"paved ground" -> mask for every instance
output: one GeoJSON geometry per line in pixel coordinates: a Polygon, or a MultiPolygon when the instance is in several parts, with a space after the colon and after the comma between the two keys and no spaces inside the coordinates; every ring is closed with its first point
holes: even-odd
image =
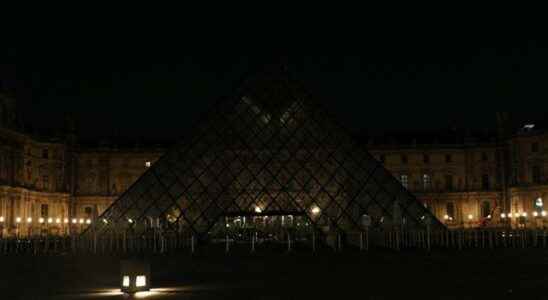
{"type": "MultiPolygon", "coordinates": [[[[226,255],[218,253],[198,254],[193,257],[188,254],[182,254],[175,257],[152,257],[152,284],[156,289],[151,293],[136,296],[148,299],[379,299],[401,299],[401,295],[414,299],[548,299],[548,258],[546,250],[524,250],[445,252],[435,252],[431,254],[416,252],[397,253],[385,251],[377,251],[365,254],[352,252],[340,253],[264,253],[251,254],[244,252],[226,255]]],[[[117,291],[119,268],[119,257],[76,257],[67,255],[52,257],[0,257],[0,299],[127,299],[117,291]]]]}

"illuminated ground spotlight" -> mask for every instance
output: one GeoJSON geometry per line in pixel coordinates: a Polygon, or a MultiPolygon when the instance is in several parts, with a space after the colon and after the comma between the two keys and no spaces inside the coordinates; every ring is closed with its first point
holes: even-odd
{"type": "Polygon", "coordinates": [[[123,260],[120,265],[121,269],[120,277],[121,283],[121,291],[128,294],[134,294],[138,292],[149,291],[150,289],[150,263],[140,260],[123,260]]]}

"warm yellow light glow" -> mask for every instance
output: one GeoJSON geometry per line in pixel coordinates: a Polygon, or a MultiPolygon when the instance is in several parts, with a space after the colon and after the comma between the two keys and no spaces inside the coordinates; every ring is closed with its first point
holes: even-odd
{"type": "Polygon", "coordinates": [[[128,219],[129,224],[130,223],[133,223],[133,220],[132,219],[128,219]]]}
{"type": "Polygon", "coordinates": [[[28,217],[30,218],[27,218],[27,223],[32,223],[32,218],[28,217]]]}
{"type": "Polygon", "coordinates": [[[512,213],[508,213],[508,218],[512,218],[513,217],[512,213]]]}
{"type": "Polygon", "coordinates": [[[314,215],[316,215],[320,213],[320,208],[316,206],[311,209],[313,210],[311,210],[314,215]]]}
{"type": "Polygon", "coordinates": [[[64,222],[66,225],[69,221],[69,219],[67,218],[66,219],[65,217],[64,222]]]}
{"type": "Polygon", "coordinates": [[[84,219],[82,217],[79,221],[80,224],[83,224],[84,223],[84,219]]]}
{"type": "Polygon", "coordinates": [[[487,219],[491,219],[492,217],[493,216],[489,215],[488,214],[487,219]]]}
{"type": "Polygon", "coordinates": [[[473,215],[471,214],[469,214],[468,217],[469,220],[472,220],[473,219],[473,215]]]}
{"type": "Polygon", "coordinates": [[[527,212],[523,212],[522,215],[523,217],[527,217],[528,216],[527,212]]]}
{"type": "Polygon", "coordinates": [[[145,164],[145,165],[147,168],[151,167],[151,162],[150,161],[146,161],[145,164]]]}
{"type": "Polygon", "coordinates": [[[57,218],[56,221],[57,224],[61,223],[61,219],[59,218],[57,218]]]}
{"type": "Polygon", "coordinates": [[[73,224],[76,224],[77,223],[77,219],[75,218],[73,218],[72,221],[73,224]]]}
{"type": "Polygon", "coordinates": [[[39,218],[39,222],[40,224],[44,223],[44,218],[39,218]]]}
{"type": "Polygon", "coordinates": [[[89,219],[87,219],[86,222],[86,224],[91,224],[91,220],[89,219]]]}
{"type": "Polygon", "coordinates": [[[48,218],[47,222],[50,224],[54,221],[53,220],[52,218],[48,218]]]}
{"type": "Polygon", "coordinates": [[[136,277],[136,284],[135,282],[136,287],[142,287],[146,286],[146,276],[142,275],[136,277]]]}
{"type": "Polygon", "coordinates": [[[107,219],[103,219],[103,222],[106,224],[108,224],[108,220],[107,219]]]}
{"type": "Polygon", "coordinates": [[[130,283],[130,279],[129,276],[124,276],[123,279],[123,287],[129,287],[130,283]]]}
{"type": "Polygon", "coordinates": [[[506,218],[506,214],[504,213],[502,213],[501,216],[502,219],[505,219],[506,218]]]}
{"type": "Polygon", "coordinates": [[[543,217],[546,217],[547,215],[546,211],[542,211],[541,213],[543,217]]]}
{"type": "Polygon", "coordinates": [[[538,217],[538,212],[534,211],[536,212],[533,212],[533,216],[536,217],[538,217]]]}
{"type": "Polygon", "coordinates": [[[0,216],[0,221],[2,224],[5,220],[3,216],[0,216]]]}
{"type": "Polygon", "coordinates": [[[444,218],[445,220],[449,220],[449,216],[447,215],[445,215],[444,218]]]}
{"type": "Polygon", "coordinates": [[[262,214],[262,209],[258,206],[255,207],[255,212],[260,214],[261,212],[262,214]]]}
{"type": "Polygon", "coordinates": [[[20,223],[21,222],[21,218],[19,217],[16,218],[16,223],[20,223]]]}

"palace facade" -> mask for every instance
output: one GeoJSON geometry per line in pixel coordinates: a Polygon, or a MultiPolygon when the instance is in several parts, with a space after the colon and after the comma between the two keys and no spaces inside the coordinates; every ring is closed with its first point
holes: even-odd
{"type": "MultiPolygon", "coordinates": [[[[406,187],[418,197],[439,219],[450,227],[509,226],[543,226],[548,218],[544,210],[545,202],[548,198],[548,177],[544,175],[548,162],[548,133],[537,126],[530,124],[517,131],[505,128],[506,113],[500,113],[499,133],[475,138],[470,135],[459,138],[457,133],[448,134],[448,140],[420,139],[403,140],[395,138],[390,140],[369,139],[367,145],[370,152],[406,187]]],[[[71,232],[79,232],[92,222],[163,154],[167,147],[155,145],[141,146],[124,146],[104,143],[96,145],[87,145],[79,142],[73,127],[69,125],[62,136],[46,139],[25,133],[18,124],[14,99],[0,95],[0,234],[4,236],[45,233],[60,234],[71,232]]]]}

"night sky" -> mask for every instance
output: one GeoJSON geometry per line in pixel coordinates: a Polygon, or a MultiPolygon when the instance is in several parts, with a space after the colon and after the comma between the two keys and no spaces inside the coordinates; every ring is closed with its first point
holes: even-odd
{"type": "MultiPolygon", "coordinates": [[[[0,55],[0,84],[17,98],[20,112],[31,131],[55,131],[62,127],[64,116],[69,113],[77,119],[79,133],[85,139],[91,140],[115,136],[132,139],[174,141],[194,122],[197,116],[221,96],[228,95],[244,75],[279,59],[278,53],[248,55],[229,50],[205,51],[192,51],[169,45],[140,46],[122,45],[104,47],[93,44],[61,46],[53,43],[51,47],[43,44],[39,47],[15,45],[2,49],[0,55]]],[[[320,103],[342,119],[343,123],[355,131],[379,134],[388,131],[412,132],[437,131],[453,126],[482,130],[495,127],[495,111],[534,111],[540,108],[525,104],[531,101],[546,101],[548,95],[545,86],[548,78],[548,47],[544,42],[532,40],[499,42],[478,40],[443,42],[435,41],[414,42],[408,41],[375,42],[365,50],[356,51],[355,55],[308,55],[284,53],[291,71],[299,79],[315,94],[321,95],[320,103]]],[[[548,117],[548,113],[534,112],[514,112],[515,124],[548,117]]]]}

